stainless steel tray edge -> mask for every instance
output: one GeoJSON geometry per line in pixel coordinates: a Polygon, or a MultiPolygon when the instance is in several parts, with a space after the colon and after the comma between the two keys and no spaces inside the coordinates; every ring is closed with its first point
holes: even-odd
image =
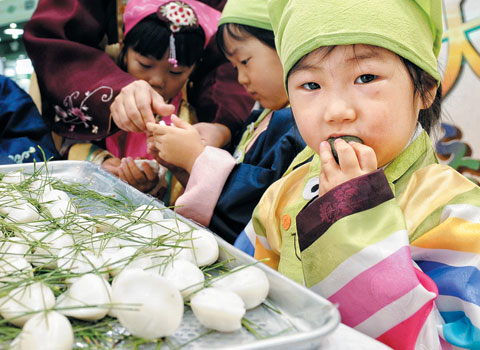
{"type": "MultiPolygon", "coordinates": [[[[250,343],[221,347],[226,350],[307,349],[315,349],[324,337],[331,333],[341,323],[340,314],[335,306],[323,297],[300,285],[262,263],[256,265],[266,272],[270,283],[270,291],[269,298],[277,305],[283,306],[282,310],[297,329],[299,333],[275,336],[271,338],[257,340],[250,343]],[[316,324],[315,319],[317,311],[319,318],[324,318],[322,322],[316,324]],[[300,315],[295,315],[300,309],[308,313],[300,315]],[[306,315],[310,319],[305,319],[306,315]],[[291,303],[291,307],[287,306],[291,303]]],[[[47,163],[47,170],[52,176],[59,177],[68,181],[93,184],[96,180],[111,182],[111,185],[138,205],[151,203],[160,208],[165,208],[164,204],[158,200],[135,189],[106,171],[99,166],[88,162],[80,161],[52,161],[47,163]]],[[[232,267],[244,264],[258,263],[254,258],[237,249],[217,235],[215,235],[223,254],[233,255],[235,259],[232,267]]],[[[16,171],[22,169],[28,173],[45,165],[42,163],[29,163],[23,164],[0,165],[0,172],[16,171]]],[[[196,228],[205,228],[197,223],[173,212],[173,210],[167,209],[169,215],[178,217],[183,221],[196,228]]],[[[105,188],[101,186],[97,190],[101,191],[105,188]]]]}

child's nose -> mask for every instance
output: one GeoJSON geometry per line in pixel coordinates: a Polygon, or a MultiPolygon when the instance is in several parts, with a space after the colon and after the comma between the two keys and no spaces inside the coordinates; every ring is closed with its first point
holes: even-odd
{"type": "Polygon", "coordinates": [[[161,75],[152,75],[148,81],[151,86],[155,88],[162,89],[164,88],[165,82],[161,75]]]}
{"type": "Polygon", "coordinates": [[[248,76],[243,70],[239,69],[237,75],[238,73],[238,77],[237,77],[239,84],[241,84],[243,86],[247,86],[249,81],[248,76]]]}
{"type": "Polygon", "coordinates": [[[343,97],[337,98],[333,97],[330,99],[328,99],[328,106],[325,112],[325,118],[327,122],[334,122],[339,123],[353,121],[356,119],[356,112],[354,106],[349,102],[347,98],[341,98],[343,97]]]}

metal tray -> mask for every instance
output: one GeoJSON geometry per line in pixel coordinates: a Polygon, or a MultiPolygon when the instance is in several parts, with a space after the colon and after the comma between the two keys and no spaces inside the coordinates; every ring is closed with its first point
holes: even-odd
{"type": "MultiPolygon", "coordinates": [[[[266,303],[269,307],[258,307],[247,312],[245,316],[248,320],[254,322],[262,334],[260,338],[244,328],[239,331],[228,333],[210,332],[197,321],[190,309],[186,306],[181,328],[162,345],[162,349],[227,349],[231,350],[262,349],[316,349],[321,342],[321,338],[331,333],[340,324],[340,315],[336,307],[326,299],[296,283],[262,263],[256,265],[266,272],[270,283],[270,291],[266,303]]],[[[165,208],[163,203],[135,189],[92,163],[80,161],[51,161],[43,168],[42,172],[48,171],[49,175],[60,179],[66,183],[78,183],[86,185],[92,190],[106,196],[118,196],[119,193],[127,198],[136,206],[150,203],[160,208],[165,208]]],[[[216,235],[221,253],[220,259],[234,259],[229,266],[255,263],[255,259],[234,247],[216,235]]],[[[4,173],[21,169],[27,175],[42,167],[43,163],[36,164],[0,165],[0,172],[4,173]]],[[[94,345],[86,343],[80,339],[76,339],[74,349],[96,349],[94,345]]],[[[121,334],[125,331],[118,323],[110,336],[114,339],[116,334],[121,334]]],[[[115,345],[115,349],[132,349],[131,345],[124,342],[115,345]]],[[[202,227],[191,220],[180,217],[181,220],[196,228],[202,227]]],[[[155,349],[155,345],[146,344],[135,347],[139,349],[155,349]]],[[[172,210],[166,208],[164,216],[172,218],[176,215],[172,210]]]]}

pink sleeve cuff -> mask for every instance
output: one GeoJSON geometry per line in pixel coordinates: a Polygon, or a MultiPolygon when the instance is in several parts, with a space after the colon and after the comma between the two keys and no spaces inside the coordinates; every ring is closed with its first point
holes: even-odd
{"type": "Polygon", "coordinates": [[[216,205],[225,183],[228,177],[236,163],[231,154],[224,150],[219,148],[207,146],[194,163],[187,185],[184,192],[177,200],[175,204],[177,206],[176,212],[185,217],[193,220],[207,227],[208,227],[216,205]]]}

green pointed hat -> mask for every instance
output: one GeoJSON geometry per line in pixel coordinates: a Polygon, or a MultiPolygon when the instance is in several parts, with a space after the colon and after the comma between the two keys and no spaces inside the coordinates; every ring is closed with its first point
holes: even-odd
{"type": "Polygon", "coordinates": [[[441,0],[268,0],[270,20],[275,34],[276,47],[283,65],[285,82],[289,71],[302,57],[320,47],[325,46],[359,44],[369,44],[385,48],[412,62],[431,75],[440,83],[441,78],[437,68],[437,60],[441,45],[442,27],[442,13],[441,0]]]}
{"type": "Polygon", "coordinates": [[[272,26],[270,22],[267,5],[267,0],[228,0],[222,12],[222,15],[218,25],[229,23],[241,24],[263,29],[272,31],[272,26]]]}

